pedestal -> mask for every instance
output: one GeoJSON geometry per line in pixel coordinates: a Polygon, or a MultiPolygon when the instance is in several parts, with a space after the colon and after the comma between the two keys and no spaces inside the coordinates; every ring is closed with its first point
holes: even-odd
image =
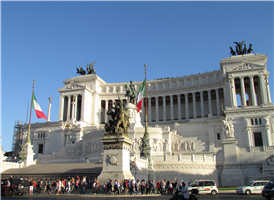
{"type": "Polygon", "coordinates": [[[223,139],[222,145],[223,143],[224,157],[225,160],[224,163],[221,177],[222,181],[222,186],[235,186],[244,185],[244,176],[240,167],[239,163],[237,159],[237,148],[236,143],[237,145],[237,140],[233,138],[229,138],[224,140],[223,139]]]}
{"type": "Polygon", "coordinates": [[[143,127],[141,123],[140,111],[138,114],[136,107],[137,106],[131,103],[127,103],[125,107],[126,108],[128,112],[130,117],[129,120],[129,121],[132,126],[139,127],[143,127]]]}
{"type": "Polygon", "coordinates": [[[33,152],[33,145],[30,144],[30,143],[26,143],[22,145],[22,149],[20,153],[20,156],[24,163],[24,167],[26,167],[30,165],[36,164],[36,161],[33,160],[33,156],[36,154],[33,152]]]}
{"type": "Polygon", "coordinates": [[[129,149],[132,142],[129,138],[124,136],[110,135],[111,136],[106,136],[100,140],[103,144],[104,149],[103,156],[103,169],[101,173],[98,177],[97,179],[99,180],[100,184],[106,183],[109,178],[113,180],[114,181],[115,179],[119,180],[130,179],[134,178],[130,171],[130,153],[129,149]]]}

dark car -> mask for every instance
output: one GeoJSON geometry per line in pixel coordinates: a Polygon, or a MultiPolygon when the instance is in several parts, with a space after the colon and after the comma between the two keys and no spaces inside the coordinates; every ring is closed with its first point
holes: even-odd
{"type": "Polygon", "coordinates": [[[268,199],[272,199],[270,198],[274,197],[274,179],[272,179],[264,188],[262,192],[262,196],[267,198],[268,199]]]}
{"type": "Polygon", "coordinates": [[[23,195],[23,194],[28,192],[29,184],[27,180],[13,179],[5,179],[1,180],[1,195],[4,196],[10,196],[19,195],[23,195]],[[7,187],[7,180],[11,181],[10,182],[10,187],[7,187]]]}

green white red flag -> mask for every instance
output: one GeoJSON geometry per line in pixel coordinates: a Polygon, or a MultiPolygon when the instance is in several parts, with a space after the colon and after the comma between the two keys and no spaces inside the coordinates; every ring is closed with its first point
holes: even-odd
{"type": "Polygon", "coordinates": [[[43,118],[47,119],[47,118],[44,113],[43,113],[41,108],[38,103],[35,96],[34,91],[33,94],[33,103],[32,108],[35,109],[36,114],[37,118],[43,118]]]}
{"type": "Polygon", "coordinates": [[[141,110],[143,98],[145,95],[145,90],[146,78],[143,82],[139,91],[136,105],[137,111],[138,112],[141,110]]]}

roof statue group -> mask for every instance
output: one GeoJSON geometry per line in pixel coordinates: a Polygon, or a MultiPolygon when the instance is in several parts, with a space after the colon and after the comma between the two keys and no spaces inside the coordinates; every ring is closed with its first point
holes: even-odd
{"type": "MultiPolygon", "coordinates": [[[[118,102],[114,102],[114,107],[109,108],[106,115],[110,115],[112,119],[110,119],[108,123],[105,124],[105,127],[106,135],[110,134],[115,135],[126,135],[127,137],[128,129],[129,125],[130,125],[128,112],[125,108],[124,103],[121,99],[119,95],[118,90],[117,93],[120,101],[118,102]]],[[[135,87],[132,82],[131,80],[130,83],[125,85],[127,91],[125,96],[129,97],[129,102],[136,105],[136,101],[137,95],[135,87]]]]}
{"type": "Polygon", "coordinates": [[[252,48],[252,44],[250,44],[248,50],[246,44],[245,45],[245,41],[241,41],[243,42],[233,42],[237,45],[235,47],[236,53],[230,45],[230,56],[233,55],[231,56],[239,55],[248,54],[252,52],[254,53],[253,49],[252,48]],[[243,47],[244,44],[244,49],[243,47]]]}
{"type": "Polygon", "coordinates": [[[87,70],[86,71],[81,67],[83,66],[79,66],[79,68],[76,68],[77,72],[76,71],[77,74],[86,75],[86,73],[89,74],[96,74],[96,72],[93,66],[95,65],[93,64],[97,62],[93,62],[92,64],[88,63],[87,66],[87,70]]]}

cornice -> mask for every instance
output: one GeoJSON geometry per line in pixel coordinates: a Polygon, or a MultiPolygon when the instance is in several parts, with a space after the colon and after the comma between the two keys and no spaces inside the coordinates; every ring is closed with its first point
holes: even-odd
{"type": "Polygon", "coordinates": [[[269,57],[264,54],[245,54],[243,55],[239,55],[226,58],[222,59],[220,62],[221,68],[223,64],[237,63],[238,61],[239,63],[246,62],[257,61],[261,60],[265,60],[265,64],[267,59],[267,57],[269,57]]]}
{"type": "Polygon", "coordinates": [[[93,81],[97,80],[98,81],[102,84],[103,84],[107,83],[97,75],[93,74],[89,74],[91,75],[83,75],[70,78],[67,79],[63,81],[64,84],[75,83],[79,83],[93,81]]]}
{"type": "Polygon", "coordinates": [[[224,114],[227,115],[235,115],[256,114],[269,114],[274,112],[274,106],[272,103],[271,105],[257,106],[238,107],[234,108],[226,108],[226,110],[224,110],[224,114]]]}

